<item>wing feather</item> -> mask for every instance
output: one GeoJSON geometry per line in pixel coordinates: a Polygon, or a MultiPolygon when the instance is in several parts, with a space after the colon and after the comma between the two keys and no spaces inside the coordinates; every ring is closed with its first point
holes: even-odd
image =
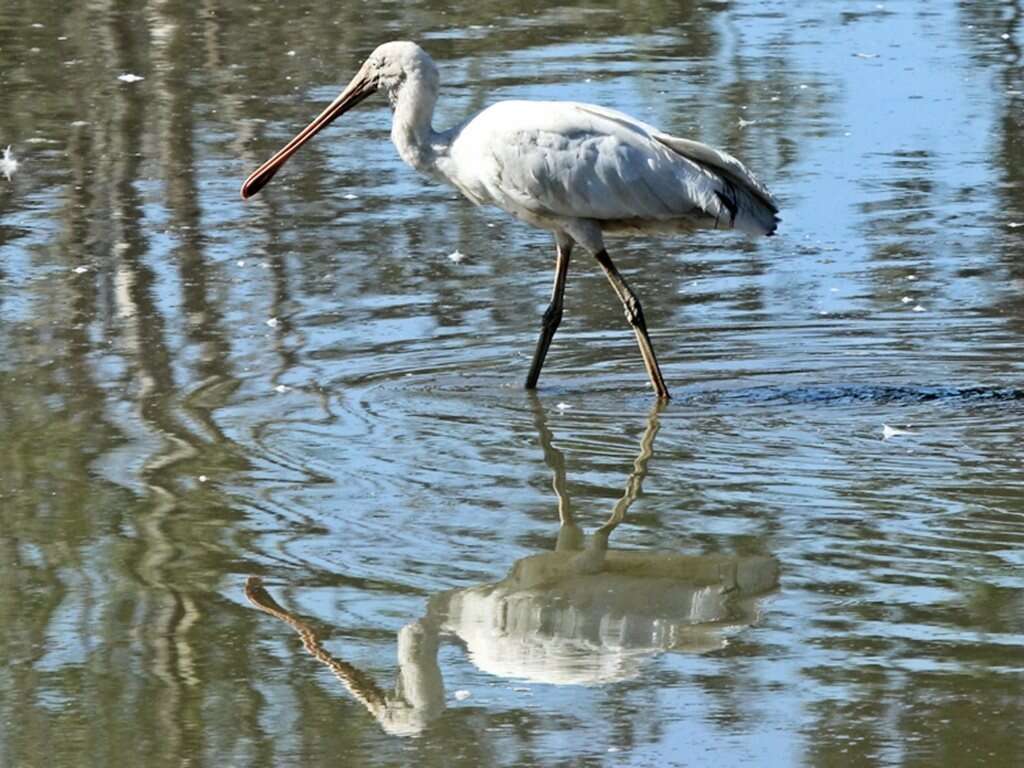
{"type": "Polygon", "coordinates": [[[494,203],[517,215],[522,212],[541,218],[581,218],[599,221],[667,221],[683,218],[703,219],[761,234],[773,231],[777,206],[770,194],[737,159],[703,144],[672,137],[625,114],[590,105],[567,102],[522,102],[496,103],[465,125],[452,145],[452,157],[461,177],[453,180],[472,200],[494,203]]]}

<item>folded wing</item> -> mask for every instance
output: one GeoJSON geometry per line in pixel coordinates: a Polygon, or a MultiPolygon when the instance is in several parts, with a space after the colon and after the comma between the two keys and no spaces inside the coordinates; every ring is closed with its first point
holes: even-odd
{"type": "Polygon", "coordinates": [[[736,228],[754,235],[769,234],[776,228],[778,207],[768,190],[735,158],[701,143],[670,136],[624,114],[595,106],[568,102],[501,102],[479,114],[461,130],[450,151],[462,178],[452,180],[476,202],[492,202],[513,213],[523,212],[543,218],[582,218],[608,222],[665,222],[680,219],[726,228],[736,228]],[[464,171],[472,157],[473,170],[464,171]]]}

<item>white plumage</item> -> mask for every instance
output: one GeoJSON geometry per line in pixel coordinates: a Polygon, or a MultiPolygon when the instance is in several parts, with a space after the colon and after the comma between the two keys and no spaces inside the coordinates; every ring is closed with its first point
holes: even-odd
{"type": "Polygon", "coordinates": [[[634,329],[650,379],[660,398],[669,395],[652,349],[639,301],[615,268],[604,247],[604,235],[653,232],[685,232],[700,227],[737,229],[752,235],[770,235],[776,230],[778,206],[768,190],[735,158],[709,146],[670,135],[622,113],[597,106],[572,102],[505,101],[492,105],[453,129],[436,133],[431,124],[439,86],[438,69],[427,53],[412,42],[390,42],[377,47],[345,90],[314,121],[246,180],[241,190],[244,199],[258,192],[301,145],[339,116],[377,90],[386,92],[394,111],[391,136],[399,155],[412,167],[451,183],[473,203],[494,205],[531,224],[553,232],[558,254],[554,287],[526,385],[535,386],[549,345],[561,318],[564,287],[572,247],[576,242],[595,256],[625,307],[627,319],[634,329]]]}
{"type": "Polygon", "coordinates": [[[737,160],[708,146],[673,137],[622,113],[592,105],[569,102],[504,101],[490,107],[450,133],[442,134],[435,160],[440,173],[476,204],[490,203],[551,231],[571,230],[579,219],[597,222],[602,232],[613,234],[625,231],[684,231],[701,225],[740,229],[754,235],[770,234],[775,229],[777,208],[769,193],[737,160]]]}

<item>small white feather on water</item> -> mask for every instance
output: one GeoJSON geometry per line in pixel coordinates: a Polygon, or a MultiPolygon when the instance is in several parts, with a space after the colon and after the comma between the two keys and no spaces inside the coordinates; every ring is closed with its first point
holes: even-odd
{"type": "Polygon", "coordinates": [[[882,439],[887,440],[897,436],[910,435],[915,434],[908,430],[900,429],[883,423],[882,428],[882,439]]]}
{"type": "Polygon", "coordinates": [[[125,73],[118,76],[117,80],[127,83],[133,83],[138,82],[144,80],[144,77],[139,75],[129,73],[125,73]]]}
{"type": "Polygon", "coordinates": [[[456,250],[448,254],[447,258],[456,264],[460,263],[466,259],[466,255],[457,249],[456,250]]]}
{"type": "Polygon", "coordinates": [[[0,158],[0,171],[9,182],[11,180],[11,176],[15,173],[19,165],[18,161],[14,158],[10,146],[7,146],[3,152],[2,158],[0,158]]]}

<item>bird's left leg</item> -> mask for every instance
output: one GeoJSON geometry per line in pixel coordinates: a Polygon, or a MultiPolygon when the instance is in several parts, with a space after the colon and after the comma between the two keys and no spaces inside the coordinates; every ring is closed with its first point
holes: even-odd
{"type": "Polygon", "coordinates": [[[648,333],[641,305],[638,298],[618,271],[605,250],[603,248],[595,253],[595,258],[601,266],[624,307],[626,317],[635,333],[643,360],[653,387],[658,397],[667,400],[670,396],[656,358],[648,333]]]}
{"type": "Polygon", "coordinates": [[[556,265],[554,283],[550,303],[543,316],[542,327],[525,385],[527,389],[535,389],[549,347],[562,318],[563,310],[563,299],[573,240],[567,237],[557,235],[556,240],[556,265]]]}

